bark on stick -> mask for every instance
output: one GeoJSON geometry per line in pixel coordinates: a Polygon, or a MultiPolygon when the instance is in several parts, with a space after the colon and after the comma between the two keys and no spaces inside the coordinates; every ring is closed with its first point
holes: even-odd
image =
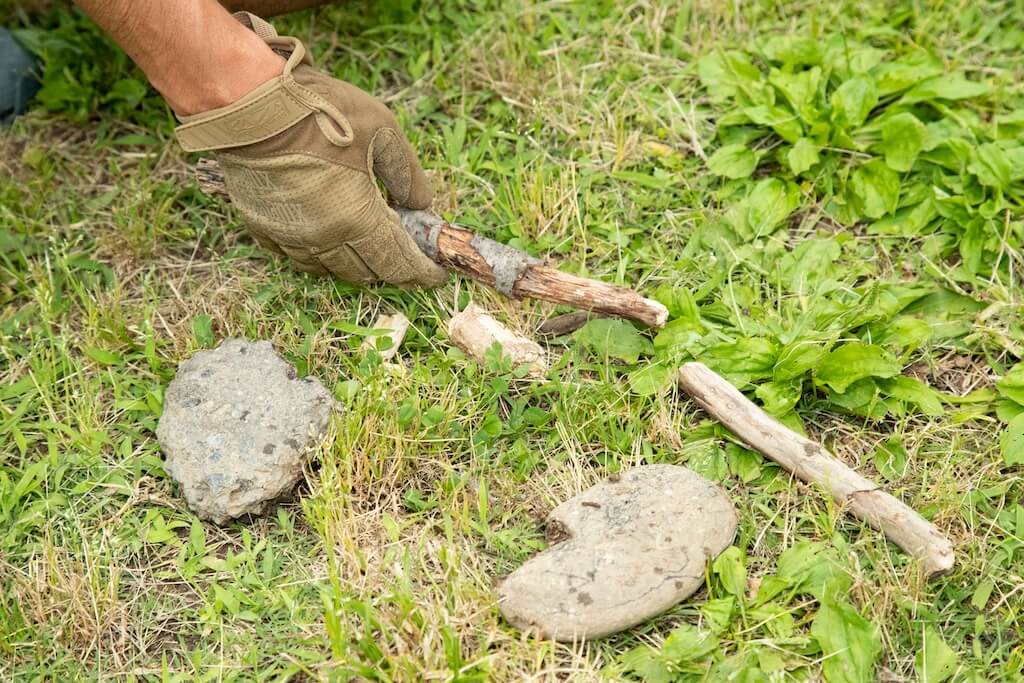
{"type": "Polygon", "coordinates": [[[686,363],[679,372],[679,385],[710,414],[726,426],[751,448],[766,456],[805,482],[818,484],[854,515],[884,533],[889,540],[920,561],[923,569],[929,577],[946,573],[954,566],[954,552],[952,542],[934,526],[909,507],[834,457],[828,450],[785,427],[749,400],[729,382],[701,363],[686,363]]]}
{"type": "MultiPolygon", "coordinates": [[[[643,297],[631,289],[565,273],[547,265],[523,252],[450,224],[430,212],[404,209],[398,209],[403,225],[412,236],[421,250],[436,262],[491,287],[512,298],[529,298],[563,304],[601,314],[633,320],[652,327],[663,327],[668,317],[668,310],[659,302],[643,297]]],[[[201,159],[197,165],[196,176],[200,187],[205,193],[227,196],[223,175],[213,159],[201,159]]]]}

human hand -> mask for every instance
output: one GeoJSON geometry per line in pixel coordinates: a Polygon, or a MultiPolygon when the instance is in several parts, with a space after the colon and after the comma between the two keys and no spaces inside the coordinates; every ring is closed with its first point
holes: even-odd
{"type": "Polygon", "coordinates": [[[377,188],[379,179],[396,205],[417,209],[429,208],[433,193],[411,146],[386,106],[360,89],[316,70],[303,45],[295,38],[279,37],[269,24],[245,12],[235,15],[287,61],[283,73],[228,106],[183,118],[175,133],[186,151],[213,151],[224,173],[227,190],[256,240],[265,247],[289,257],[304,271],[320,274],[331,273],[351,283],[366,284],[380,280],[401,286],[435,286],[445,281],[447,272],[419,251],[377,188]]]}

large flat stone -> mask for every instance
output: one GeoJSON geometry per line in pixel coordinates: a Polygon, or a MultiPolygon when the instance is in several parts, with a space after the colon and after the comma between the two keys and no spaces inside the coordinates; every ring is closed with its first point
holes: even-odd
{"type": "Polygon", "coordinates": [[[737,512],[722,488],[686,468],[669,465],[640,466],[596,485],[556,507],[547,518],[548,530],[561,539],[508,576],[499,587],[500,611],[513,626],[559,641],[574,641],[604,637],[640,623],[668,609],[689,596],[703,584],[705,563],[730,545],[737,529],[737,512]]]}
{"type": "Polygon", "coordinates": [[[297,379],[294,368],[278,355],[268,341],[254,342],[229,338],[215,350],[199,352],[183,363],[165,393],[163,413],[156,433],[166,458],[166,470],[179,485],[188,504],[200,518],[222,523],[245,514],[260,514],[273,501],[290,492],[302,476],[303,466],[311,450],[319,444],[326,432],[334,402],[330,393],[314,378],[297,379]]]}

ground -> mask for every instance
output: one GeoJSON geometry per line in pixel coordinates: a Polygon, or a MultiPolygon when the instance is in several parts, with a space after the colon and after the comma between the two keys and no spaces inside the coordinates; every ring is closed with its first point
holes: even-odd
{"type": "Polygon", "coordinates": [[[528,335],[559,308],[532,302],[512,302],[457,276],[435,291],[361,289],[304,275],[255,247],[225,203],[201,195],[171,134],[173,118],[123,57],[84,20],[57,4],[34,11],[0,2],[0,11],[46,59],[46,89],[33,110],[0,136],[0,676],[14,680],[594,680],[1018,680],[1024,661],[1022,410],[1021,245],[1024,6],[1011,2],[570,2],[454,2],[358,2],[281,19],[279,28],[308,42],[324,67],[382,97],[395,109],[433,177],[438,210],[481,232],[548,258],[567,271],[639,288],[669,304],[673,319],[666,333],[601,322],[550,344],[559,360],[545,383],[522,379],[496,355],[479,366],[450,346],[443,323],[471,298],[528,335]],[[653,462],[685,464],[722,483],[742,514],[735,548],[709,569],[705,589],[662,616],[608,640],[576,645],[541,642],[504,624],[494,603],[494,584],[545,545],[543,517],[555,504],[620,469],[653,462]],[[300,371],[320,379],[345,406],[295,498],[267,516],[218,527],[197,521],[168,480],[154,435],[164,390],[181,360],[230,336],[269,339],[300,371]],[[828,499],[735,443],[669,382],[671,367],[696,357],[712,365],[761,403],[931,519],[956,545],[957,567],[930,582],[902,552],[828,499]],[[376,313],[402,310],[415,325],[394,371],[360,348],[376,313]]]}

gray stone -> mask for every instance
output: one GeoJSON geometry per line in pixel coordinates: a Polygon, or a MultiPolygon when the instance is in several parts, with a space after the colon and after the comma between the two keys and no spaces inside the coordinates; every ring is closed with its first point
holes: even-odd
{"type": "Polygon", "coordinates": [[[156,433],[166,459],[166,470],[179,485],[188,504],[198,516],[220,524],[245,514],[260,514],[271,502],[289,493],[301,477],[304,464],[311,450],[323,440],[334,404],[331,394],[314,378],[297,379],[294,368],[275,352],[270,342],[227,339],[215,350],[201,351],[181,364],[165,394],[163,412],[156,433]]]}
{"type": "Polygon", "coordinates": [[[514,627],[537,632],[542,637],[568,642],[600,638],[636,625],[668,609],[695,592],[704,582],[705,563],[729,546],[737,529],[737,512],[722,488],[686,468],[669,465],[648,465],[635,468],[596,485],[556,507],[547,518],[547,527],[554,544],[507,577],[498,588],[501,612],[514,627]]]}

